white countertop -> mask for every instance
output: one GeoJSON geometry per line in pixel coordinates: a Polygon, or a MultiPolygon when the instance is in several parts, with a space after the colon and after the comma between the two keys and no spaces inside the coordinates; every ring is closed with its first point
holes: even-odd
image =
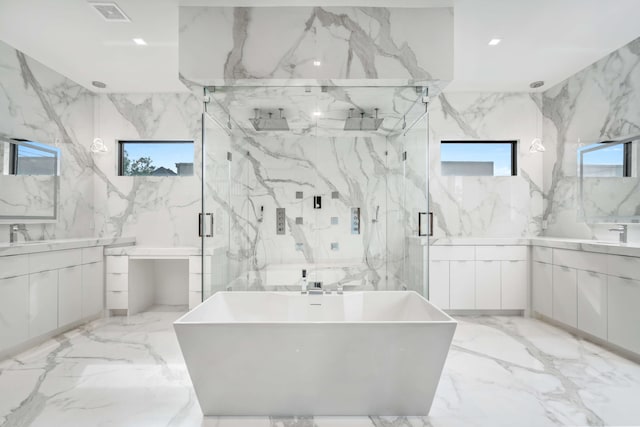
{"type": "Polygon", "coordinates": [[[533,236],[531,237],[495,238],[472,237],[450,238],[433,238],[429,241],[431,246],[495,246],[508,245],[519,246],[523,245],[528,246],[538,246],[562,249],[577,250],[618,255],[633,256],[640,257],[640,242],[621,243],[614,241],[576,239],[559,237],[533,236]]]}
{"type": "Polygon", "coordinates": [[[134,257],[150,257],[165,258],[178,257],[199,256],[201,252],[200,247],[155,247],[133,246],[126,246],[124,247],[118,247],[110,248],[105,250],[105,255],[112,256],[125,256],[123,255],[134,257]]]}
{"type": "Polygon", "coordinates": [[[47,240],[12,243],[0,243],[0,256],[4,256],[25,254],[59,250],[83,248],[97,246],[115,246],[134,245],[136,241],[135,237],[107,237],[103,238],[99,237],[89,237],[87,238],[76,238],[53,240],[47,240]]]}

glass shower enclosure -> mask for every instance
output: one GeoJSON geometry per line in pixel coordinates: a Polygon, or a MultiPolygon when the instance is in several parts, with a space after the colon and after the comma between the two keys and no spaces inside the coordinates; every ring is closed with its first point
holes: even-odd
{"type": "Polygon", "coordinates": [[[202,208],[199,224],[202,246],[202,300],[219,291],[272,290],[300,290],[303,269],[307,274],[307,281],[321,281],[325,289],[366,290],[413,290],[428,298],[428,241],[432,226],[429,204],[427,87],[289,86],[223,86],[206,88],[202,120],[202,208]]]}

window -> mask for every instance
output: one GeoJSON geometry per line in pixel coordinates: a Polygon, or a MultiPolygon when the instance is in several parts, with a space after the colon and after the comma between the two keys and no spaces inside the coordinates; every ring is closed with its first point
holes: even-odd
{"type": "Polygon", "coordinates": [[[119,175],[124,176],[189,176],[193,175],[194,150],[193,141],[119,141],[119,175]]]}
{"type": "Polygon", "coordinates": [[[510,141],[441,141],[441,175],[446,176],[517,176],[517,141],[510,141]]]}

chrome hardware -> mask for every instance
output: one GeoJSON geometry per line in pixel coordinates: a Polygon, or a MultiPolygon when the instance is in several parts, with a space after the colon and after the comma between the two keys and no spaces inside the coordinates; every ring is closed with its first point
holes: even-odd
{"type": "Polygon", "coordinates": [[[309,283],[308,290],[308,294],[311,295],[321,295],[325,292],[323,292],[323,287],[322,282],[318,281],[312,281],[310,282],[309,283]]]}
{"type": "Polygon", "coordinates": [[[25,241],[30,241],[31,239],[29,235],[25,224],[13,224],[9,226],[10,234],[10,243],[18,242],[18,235],[22,235],[25,241]]]}
{"type": "Polygon", "coordinates": [[[627,243],[628,237],[628,228],[627,224],[621,224],[614,228],[610,228],[609,231],[617,231],[619,234],[619,242],[622,243],[627,243]]]}

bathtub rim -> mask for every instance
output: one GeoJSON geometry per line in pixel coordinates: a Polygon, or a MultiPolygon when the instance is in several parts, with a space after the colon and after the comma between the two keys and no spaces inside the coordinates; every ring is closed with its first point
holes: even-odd
{"type": "MultiPolygon", "coordinates": [[[[444,325],[448,324],[457,325],[457,321],[416,291],[410,290],[389,290],[387,291],[345,291],[345,293],[369,293],[384,294],[397,293],[414,294],[417,296],[447,319],[448,320],[393,320],[359,321],[321,320],[297,321],[279,320],[257,321],[253,320],[249,321],[188,321],[184,320],[189,315],[203,306],[206,302],[220,294],[283,294],[288,295],[293,294],[304,295],[297,291],[219,291],[210,296],[200,304],[181,316],[173,322],[174,328],[179,325],[223,325],[227,326],[234,325],[319,325],[323,324],[332,325],[400,325],[404,324],[421,325],[444,325]]],[[[332,292],[329,296],[341,296],[332,292]]]]}

